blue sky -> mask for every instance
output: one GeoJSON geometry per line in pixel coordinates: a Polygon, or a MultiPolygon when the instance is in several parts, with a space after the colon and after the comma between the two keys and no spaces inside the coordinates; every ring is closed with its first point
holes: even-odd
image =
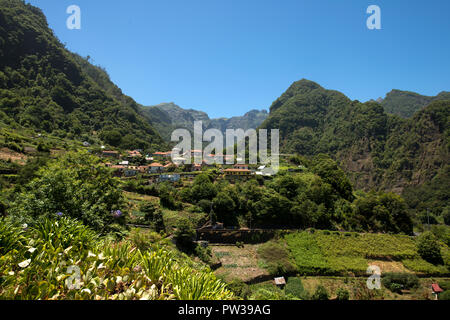
{"type": "Polygon", "coordinates": [[[176,0],[130,0],[126,1],[88,0],[29,0],[32,4],[41,8],[46,15],[50,26],[59,38],[70,50],[92,58],[94,63],[106,68],[112,79],[125,93],[144,105],[152,105],[164,102],[174,102],[183,107],[206,111],[212,117],[228,117],[242,114],[253,108],[266,109],[295,81],[304,78],[315,81],[324,87],[341,91],[352,99],[363,101],[384,96],[392,89],[408,90],[431,96],[450,88],[450,1],[374,0],[176,0]],[[378,5],[381,9],[382,30],[369,30],[366,26],[368,5],[378,5]],[[81,30],[68,30],[66,8],[73,3],[81,8],[81,30]]]}

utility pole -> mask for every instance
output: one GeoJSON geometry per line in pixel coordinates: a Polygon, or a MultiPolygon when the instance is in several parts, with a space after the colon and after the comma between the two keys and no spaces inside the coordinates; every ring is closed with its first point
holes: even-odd
{"type": "Polygon", "coordinates": [[[428,230],[430,230],[430,226],[429,213],[429,208],[427,208],[427,214],[428,226],[428,230]]]}

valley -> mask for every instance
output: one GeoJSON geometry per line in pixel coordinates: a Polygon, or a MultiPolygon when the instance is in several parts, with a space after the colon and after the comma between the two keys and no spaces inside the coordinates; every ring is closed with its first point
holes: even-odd
{"type": "Polygon", "coordinates": [[[52,32],[41,9],[19,0],[0,0],[0,299],[17,300],[419,300],[450,300],[450,95],[444,91],[433,97],[407,91],[393,90],[382,99],[361,102],[307,79],[296,80],[273,102],[268,111],[254,109],[235,117],[211,119],[206,112],[183,108],[172,102],[145,107],[121,91],[102,67],[93,65],[90,60],[68,50],[52,32]],[[232,160],[233,164],[204,161],[197,163],[186,161],[204,156],[201,150],[184,150],[178,159],[171,158],[173,143],[169,140],[173,130],[183,128],[192,133],[194,121],[203,121],[204,130],[213,128],[223,133],[226,129],[280,129],[280,169],[274,172],[268,163],[246,164],[251,156],[247,148],[243,159],[215,149],[206,157],[232,160]],[[71,271],[80,271],[80,281],[73,287],[71,271]],[[367,281],[374,275],[380,286],[372,290],[367,281]],[[379,268],[381,275],[368,272],[369,266],[379,268]]]}

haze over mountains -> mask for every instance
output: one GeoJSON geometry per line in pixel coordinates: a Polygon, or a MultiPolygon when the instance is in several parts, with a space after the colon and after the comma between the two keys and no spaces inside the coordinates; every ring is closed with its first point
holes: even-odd
{"type": "Polygon", "coordinates": [[[170,141],[170,136],[172,131],[178,128],[185,128],[192,131],[194,122],[197,121],[202,121],[205,130],[212,128],[220,130],[223,134],[228,129],[242,129],[247,130],[252,128],[256,130],[268,116],[268,112],[265,110],[252,110],[246,113],[242,116],[238,116],[230,118],[222,118],[210,119],[207,113],[191,109],[184,109],[173,103],[163,103],[155,106],[145,107],[144,110],[145,114],[150,118],[153,125],[161,133],[162,137],[168,141],[170,141]]]}

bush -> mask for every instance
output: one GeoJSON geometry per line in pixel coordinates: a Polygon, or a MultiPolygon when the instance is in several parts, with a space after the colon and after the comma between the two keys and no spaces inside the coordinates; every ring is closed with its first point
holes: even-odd
{"type": "Polygon", "coordinates": [[[195,254],[199,259],[208,264],[211,262],[212,254],[211,249],[208,247],[204,248],[203,246],[199,245],[198,244],[195,248],[195,254]]]}
{"type": "Polygon", "coordinates": [[[329,300],[329,295],[326,289],[321,285],[319,285],[316,289],[315,293],[311,296],[312,300],[329,300]]]}
{"type": "Polygon", "coordinates": [[[419,280],[417,276],[413,274],[405,273],[384,273],[382,280],[383,285],[391,291],[399,293],[403,290],[415,289],[419,287],[419,280]]]}
{"type": "Polygon", "coordinates": [[[248,285],[241,280],[237,279],[234,279],[227,285],[230,290],[236,295],[242,298],[243,299],[248,299],[251,293],[251,291],[248,285]]]}
{"type": "Polygon", "coordinates": [[[425,232],[419,237],[417,246],[419,255],[426,261],[436,265],[437,264],[443,264],[443,260],[441,252],[440,246],[434,235],[430,232],[425,232]]]}
{"type": "Polygon", "coordinates": [[[144,230],[137,228],[138,229],[133,229],[130,234],[130,240],[139,250],[144,251],[150,250],[155,247],[156,247],[156,245],[162,241],[162,239],[161,235],[155,232],[148,232],[144,230]]]}
{"type": "Polygon", "coordinates": [[[342,301],[350,300],[349,299],[350,295],[347,289],[339,288],[336,293],[337,295],[337,300],[342,301]]]}

